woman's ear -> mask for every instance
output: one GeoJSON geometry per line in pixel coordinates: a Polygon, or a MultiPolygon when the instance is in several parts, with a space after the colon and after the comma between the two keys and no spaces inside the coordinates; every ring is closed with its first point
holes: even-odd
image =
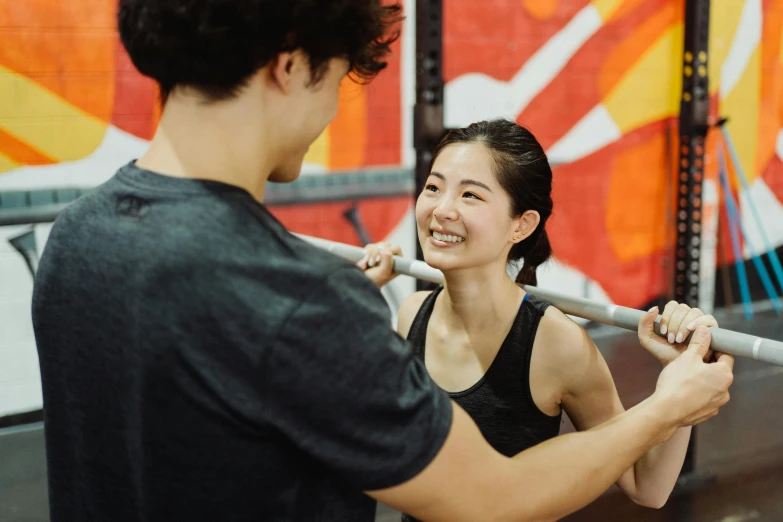
{"type": "Polygon", "coordinates": [[[540,215],[537,211],[529,210],[514,220],[514,225],[512,229],[512,242],[518,243],[526,239],[535,231],[541,220],[540,215]]]}

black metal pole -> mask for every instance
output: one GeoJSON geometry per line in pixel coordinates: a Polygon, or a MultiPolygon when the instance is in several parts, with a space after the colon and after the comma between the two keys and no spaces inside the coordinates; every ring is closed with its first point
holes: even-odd
{"type": "Polygon", "coordinates": [[[705,143],[708,126],[709,100],[707,69],[710,0],[689,0],[686,2],[683,65],[683,83],[679,124],[679,151],[677,223],[677,240],[675,256],[675,299],[693,306],[698,306],[702,197],[702,187],[704,168],[705,143]]]}
{"type": "MultiPolygon", "coordinates": [[[[432,151],[445,133],[443,114],[444,82],[442,72],[443,56],[443,26],[442,19],[443,9],[442,0],[417,0],[416,5],[416,101],[413,120],[414,130],[413,134],[416,157],[415,176],[416,180],[414,197],[418,197],[422,190],[429,174],[429,168],[432,157],[432,151]]],[[[433,284],[417,280],[417,290],[430,288],[433,284]]],[[[421,248],[417,239],[417,259],[423,259],[421,248]]]]}
{"type": "MultiPolygon", "coordinates": [[[[674,299],[694,307],[698,306],[699,288],[702,203],[702,185],[704,174],[704,159],[706,136],[708,128],[709,103],[708,75],[707,71],[709,28],[710,0],[687,0],[685,7],[684,44],[682,77],[683,81],[679,123],[679,152],[677,206],[677,242],[675,246],[674,289],[674,299]]],[[[689,474],[695,472],[696,429],[692,433],[682,473],[689,474]]]]}

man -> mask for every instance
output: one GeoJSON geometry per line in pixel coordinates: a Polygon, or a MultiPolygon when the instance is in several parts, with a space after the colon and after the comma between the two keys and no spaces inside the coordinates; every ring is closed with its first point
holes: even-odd
{"type": "Polygon", "coordinates": [[[690,348],[662,372],[655,394],[641,404],[593,431],[559,437],[508,460],[491,449],[465,412],[452,404],[389,326],[388,310],[378,291],[361,271],[292,237],[262,206],[266,183],[295,180],[307,149],[337,112],[338,86],[348,72],[367,80],[381,70],[399,18],[399,7],[382,7],[377,0],[120,0],[118,20],[122,41],[139,71],[157,80],[166,103],[157,133],[144,157],[122,168],[109,182],[70,206],[56,221],[40,264],[34,295],[33,315],[42,373],[52,521],[372,521],[377,499],[426,521],[553,520],[581,507],[603,492],[641,455],[670,436],[677,427],[704,421],[728,400],[732,358],[704,365],[710,332],[697,330],[690,348]]]}

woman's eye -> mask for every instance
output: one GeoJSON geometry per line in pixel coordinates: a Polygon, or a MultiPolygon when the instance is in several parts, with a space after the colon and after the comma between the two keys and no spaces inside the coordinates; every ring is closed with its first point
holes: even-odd
{"type": "Polygon", "coordinates": [[[478,199],[480,199],[477,195],[471,192],[467,192],[462,196],[464,197],[478,199]]]}
{"type": "Polygon", "coordinates": [[[427,184],[425,187],[425,191],[437,192],[438,190],[436,186],[432,184],[427,184]]]}

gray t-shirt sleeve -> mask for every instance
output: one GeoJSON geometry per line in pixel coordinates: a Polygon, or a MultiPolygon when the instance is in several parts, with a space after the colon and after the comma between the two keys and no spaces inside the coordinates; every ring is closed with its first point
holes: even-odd
{"type": "Polygon", "coordinates": [[[442,446],[451,427],[452,411],[450,399],[429,377],[421,361],[414,357],[408,345],[390,327],[390,316],[386,303],[374,285],[356,268],[349,267],[335,272],[323,281],[285,322],[276,338],[264,371],[264,396],[271,422],[299,448],[358,488],[369,490],[394,486],[414,477],[430,463],[442,446]]]}

